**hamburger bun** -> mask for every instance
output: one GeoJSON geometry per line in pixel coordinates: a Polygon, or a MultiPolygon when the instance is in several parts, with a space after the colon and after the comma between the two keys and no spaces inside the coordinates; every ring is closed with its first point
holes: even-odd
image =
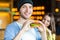
{"type": "Polygon", "coordinates": [[[30,26],[34,28],[37,27],[41,27],[39,26],[43,25],[37,22],[33,22],[35,23],[31,23],[30,26]]]}

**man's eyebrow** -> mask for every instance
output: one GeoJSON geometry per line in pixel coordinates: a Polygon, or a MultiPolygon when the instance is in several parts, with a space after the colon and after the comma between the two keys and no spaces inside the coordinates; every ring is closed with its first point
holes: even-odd
{"type": "Polygon", "coordinates": [[[25,6],[24,4],[23,6],[25,6]]]}

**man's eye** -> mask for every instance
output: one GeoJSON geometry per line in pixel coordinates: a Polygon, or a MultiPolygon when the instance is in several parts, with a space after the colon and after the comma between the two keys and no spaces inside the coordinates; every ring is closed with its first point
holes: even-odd
{"type": "Polygon", "coordinates": [[[32,8],[32,6],[29,6],[29,8],[32,8]]]}
{"type": "Polygon", "coordinates": [[[26,8],[24,6],[21,8],[26,8]]]}
{"type": "Polygon", "coordinates": [[[25,5],[21,7],[23,8],[27,7],[25,6],[25,5]]]}

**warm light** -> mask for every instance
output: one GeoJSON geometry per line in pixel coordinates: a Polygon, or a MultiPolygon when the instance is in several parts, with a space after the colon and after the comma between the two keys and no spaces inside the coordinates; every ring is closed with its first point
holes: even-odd
{"type": "Polygon", "coordinates": [[[35,11],[37,12],[33,12],[33,15],[41,15],[41,11],[35,11]]]}
{"type": "Polygon", "coordinates": [[[12,12],[18,11],[17,8],[12,8],[12,12]]]}
{"type": "Polygon", "coordinates": [[[41,14],[44,15],[45,13],[46,12],[42,11],[41,14]]]}
{"type": "Polygon", "coordinates": [[[37,15],[41,15],[41,11],[37,11],[37,15]]]}
{"type": "Polygon", "coordinates": [[[32,19],[34,19],[34,16],[29,17],[32,19]]]}
{"type": "Polygon", "coordinates": [[[42,16],[37,16],[37,20],[40,20],[38,19],[42,20],[42,16]]]}
{"type": "Polygon", "coordinates": [[[57,8],[56,7],[55,12],[59,12],[59,9],[57,8]]]}
{"type": "Polygon", "coordinates": [[[41,6],[40,6],[36,8],[38,9],[36,10],[41,10],[41,6]]]}
{"type": "Polygon", "coordinates": [[[10,20],[10,16],[11,16],[9,12],[0,12],[0,17],[6,17],[6,15],[8,19],[9,18],[8,20],[10,20]]]}
{"type": "Polygon", "coordinates": [[[0,13],[4,15],[0,15],[1,16],[11,15],[8,13],[10,12],[0,12],[0,13]]]}
{"type": "Polygon", "coordinates": [[[35,20],[33,21],[38,22],[40,20],[35,20]]]}
{"type": "Polygon", "coordinates": [[[44,10],[46,8],[43,6],[36,6],[38,7],[33,7],[33,10],[44,10]]]}
{"type": "Polygon", "coordinates": [[[15,15],[20,15],[19,11],[18,13],[17,11],[15,15]]]}
{"type": "Polygon", "coordinates": [[[2,20],[2,23],[0,27],[2,28],[0,29],[5,29],[7,25],[11,22],[11,16],[9,12],[0,12],[0,23],[2,20]]]}
{"type": "Polygon", "coordinates": [[[38,12],[33,12],[32,16],[33,15],[36,15],[37,13],[38,12]]]}
{"type": "Polygon", "coordinates": [[[14,16],[13,19],[19,19],[21,17],[19,16],[14,16]]]}
{"type": "Polygon", "coordinates": [[[33,7],[33,10],[41,10],[41,6],[37,6],[39,7],[33,7]]]}
{"type": "Polygon", "coordinates": [[[44,6],[41,7],[43,11],[45,8],[44,6]]]}
{"type": "Polygon", "coordinates": [[[42,20],[42,18],[44,17],[40,16],[40,20],[42,20]]]}
{"type": "Polygon", "coordinates": [[[37,7],[33,7],[33,10],[37,10],[37,7]]]}
{"type": "Polygon", "coordinates": [[[5,2],[0,2],[0,7],[10,7],[10,3],[5,3],[7,2],[3,3],[5,2]]]}
{"type": "Polygon", "coordinates": [[[38,17],[37,15],[37,20],[40,19],[39,15],[38,17]]]}

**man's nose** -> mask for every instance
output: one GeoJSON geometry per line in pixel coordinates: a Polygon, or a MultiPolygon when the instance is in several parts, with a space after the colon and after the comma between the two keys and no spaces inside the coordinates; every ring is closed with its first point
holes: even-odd
{"type": "Polygon", "coordinates": [[[29,12],[29,7],[27,7],[26,10],[26,12],[29,12]]]}

